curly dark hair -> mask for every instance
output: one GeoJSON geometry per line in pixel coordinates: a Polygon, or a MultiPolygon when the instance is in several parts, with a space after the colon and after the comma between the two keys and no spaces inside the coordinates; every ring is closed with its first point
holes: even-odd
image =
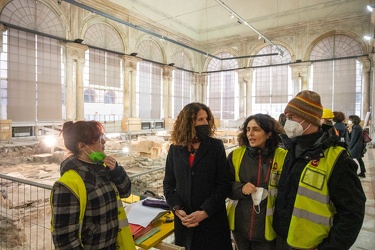
{"type": "Polygon", "coordinates": [[[216,130],[216,127],[214,123],[214,118],[212,113],[208,106],[204,104],[196,102],[188,104],[180,111],[173,126],[173,130],[171,133],[171,142],[177,145],[185,146],[192,141],[192,140],[196,135],[194,124],[197,114],[201,110],[206,110],[208,118],[207,116],[208,123],[210,130],[209,136],[213,136],[216,130]]]}
{"type": "Polygon", "coordinates": [[[346,118],[344,113],[340,111],[334,111],[333,114],[334,114],[333,121],[335,122],[339,122],[339,123],[344,121],[346,118]]]}
{"type": "Polygon", "coordinates": [[[251,120],[255,120],[256,123],[267,133],[271,132],[271,136],[267,140],[265,145],[270,146],[277,147],[280,141],[278,135],[281,134],[285,134],[285,132],[283,126],[276,120],[270,116],[266,114],[256,114],[248,117],[243,123],[240,128],[240,132],[238,135],[238,140],[239,146],[244,146],[242,145],[248,146],[250,145],[247,136],[247,125],[251,120]]]}
{"type": "Polygon", "coordinates": [[[104,127],[100,122],[96,121],[78,121],[74,122],[72,121],[68,121],[63,124],[62,130],[59,135],[62,135],[66,149],[67,149],[74,154],[78,154],[79,152],[78,145],[80,141],[88,145],[96,142],[103,136],[104,132],[104,127]]]}

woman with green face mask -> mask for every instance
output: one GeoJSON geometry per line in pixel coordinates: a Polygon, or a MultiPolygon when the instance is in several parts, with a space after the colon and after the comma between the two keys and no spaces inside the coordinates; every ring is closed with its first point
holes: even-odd
{"type": "MultiPolygon", "coordinates": [[[[53,241],[56,249],[116,249],[117,245],[116,240],[122,222],[118,216],[119,209],[116,194],[117,192],[121,198],[129,197],[131,190],[131,183],[129,177],[123,167],[119,165],[113,157],[106,156],[104,152],[105,148],[104,129],[103,125],[99,122],[95,121],[80,121],[74,122],[70,121],[64,123],[63,128],[61,133],[64,141],[65,146],[68,151],[68,156],[61,164],[60,168],[61,178],[55,182],[51,194],[52,220],[51,219],[53,241]],[[74,170],[83,181],[85,188],[87,199],[82,223],[79,222],[80,214],[82,214],[80,204],[82,197],[80,193],[75,192],[68,184],[69,180],[64,182],[63,176],[73,172],[69,170],[74,170]]],[[[134,242],[131,242],[134,248],[134,242]]]]}

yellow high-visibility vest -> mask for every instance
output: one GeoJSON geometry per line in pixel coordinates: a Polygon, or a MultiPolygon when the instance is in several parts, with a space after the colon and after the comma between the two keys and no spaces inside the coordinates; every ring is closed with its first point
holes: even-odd
{"type": "Polygon", "coordinates": [[[333,203],[331,202],[328,187],[328,181],[335,163],[340,155],[345,149],[340,146],[327,148],[324,152],[325,157],[320,159],[310,161],[306,166],[303,171],[300,178],[299,185],[295,202],[287,239],[287,243],[294,248],[306,249],[315,247],[323,241],[328,235],[332,225],[333,218],[336,213],[336,210],[333,203]]]}
{"type": "MultiPolygon", "coordinates": [[[[84,215],[86,207],[87,197],[85,184],[80,176],[76,171],[72,170],[67,170],[57,181],[67,186],[74,194],[79,200],[80,204],[79,229],[78,236],[81,240],[81,234],[83,222],[84,215]]],[[[117,189],[115,185],[111,181],[111,184],[114,189],[116,193],[117,204],[118,210],[118,221],[119,231],[116,240],[116,249],[127,250],[135,250],[136,248],[123,205],[117,189]]],[[[51,226],[52,233],[54,229],[53,226],[53,217],[52,215],[51,226]]],[[[52,193],[50,201],[52,203],[52,193]]],[[[84,246],[81,241],[82,248],[84,246]]]]}
{"type": "MultiPolygon", "coordinates": [[[[267,208],[265,220],[265,239],[271,241],[276,238],[276,234],[273,229],[272,225],[273,219],[273,215],[275,203],[277,192],[277,188],[280,177],[282,170],[283,165],[287,152],[285,149],[278,147],[275,151],[274,157],[271,168],[269,181],[268,186],[267,208]]],[[[235,171],[235,180],[240,183],[239,175],[240,167],[243,156],[246,150],[246,146],[241,146],[233,151],[232,160],[235,171]]],[[[228,219],[231,230],[234,230],[235,226],[235,206],[231,210],[227,211],[228,219]]]]}

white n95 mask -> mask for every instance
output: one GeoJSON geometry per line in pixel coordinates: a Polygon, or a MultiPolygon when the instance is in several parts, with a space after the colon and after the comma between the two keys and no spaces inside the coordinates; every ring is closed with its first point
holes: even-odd
{"type": "Polygon", "coordinates": [[[289,138],[293,138],[299,136],[301,136],[306,130],[310,128],[311,124],[311,123],[307,126],[305,130],[303,128],[302,123],[306,121],[304,120],[299,123],[295,121],[290,120],[286,120],[285,124],[284,125],[284,129],[286,133],[289,138]]]}
{"type": "Polygon", "coordinates": [[[261,187],[257,187],[257,191],[253,193],[251,193],[252,198],[253,202],[253,207],[255,212],[258,214],[260,213],[260,205],[261,201],[265,199],[268,195],[268,190],[261,187]]]}

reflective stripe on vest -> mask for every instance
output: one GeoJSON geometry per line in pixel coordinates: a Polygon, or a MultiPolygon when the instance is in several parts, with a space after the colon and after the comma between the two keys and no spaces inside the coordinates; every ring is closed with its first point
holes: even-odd
{"type": "Polygon", "coordinates": [[[325,157],[318,160],[314,160],[309,162],[304,169],[301,175],[293,212],[288,233],[287,241],[289,245],[295,248],[313,248],[319,244],[327,237],[331,227],[333,218],[336,212],[334,205],[331,203],[328,188],[328,183],[333,167],[341,153],[345,151],[345,149],[338,146],[329,148],[324,151],[325,157]]]}
{"type": "MultiPolygon", "coordinates": [[[[267,198],[267,206],[265,222],[265,239],[270,241],[276,238],[276,234],[274,231],[272,226],[273,218],[274,207],[277,193],[277,188],[281,173],[287,150],[278,147],[275,152],[274,157],[271,168],[269,181],[268,186],[268,192],[269,194],[267,198]]],[[[232,160],[235,171],[236,181],[240,183],[239,175],[240,167],[243,156],[246,150],[246,146],[241,147],[233,151],[232,160]]],[[[234,226],[235,218],[235,210],[233,210],[232,214],[227,216],[229,217],[234,226]]]]}
{"type": "MultiPolygon", "coordinates": [[[[116,194],[116,199],[118,211],[118,223],[119,231],[117,235],[116,242],[116,249],[125,250],[134,250],[136,249],[134,241],[129,225],[125,211],[120,197],[117,188],[111,181],[111,185],[114,189],[116,194]]],[[[57,180],[67,186],[73,193],[77,197],[80,202],[80,221],[84,222],[83,221],[87,200],[86,195],[86,188],[82,179],[77,172],[73,170],[69,170],[63,174],[64,175],[57,180]],[[78,185],[77,183],[82,183],[78,185]]],[[[81,239],[82,224],[81,222],[78,234],[79,238],[81,239]]]]}

